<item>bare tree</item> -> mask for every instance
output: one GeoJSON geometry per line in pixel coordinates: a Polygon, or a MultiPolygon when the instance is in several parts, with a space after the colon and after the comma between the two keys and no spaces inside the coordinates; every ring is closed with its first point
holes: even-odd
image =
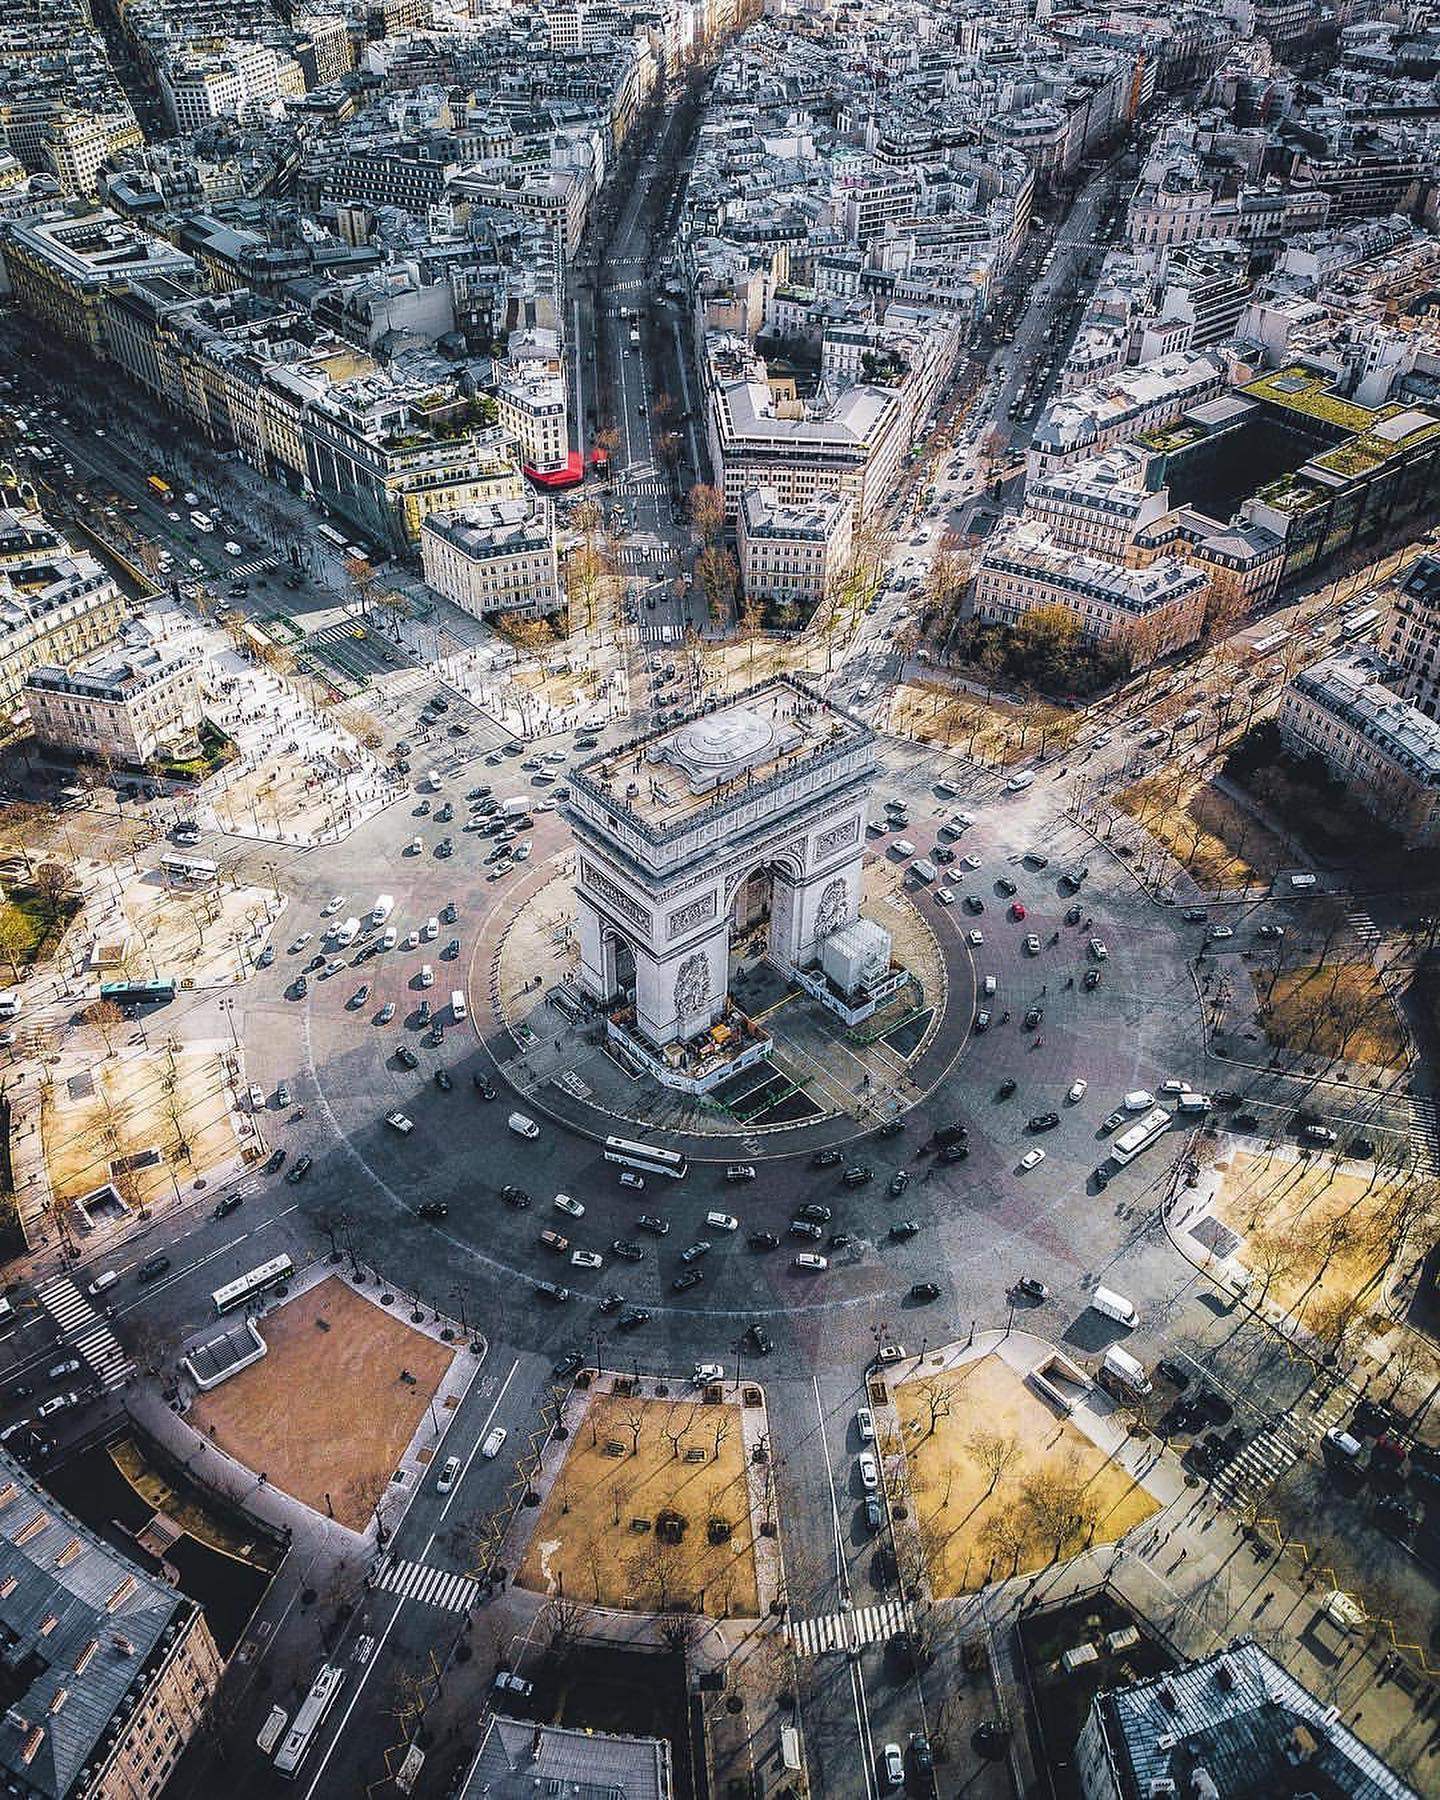
{"type": "Polygon", "coordinates": [[[953,1409],[953,1394],[949,1385],[943,1378],[929,1377],[918,1385],[917,1392],[927,1407],[928,1421],[924,1436],[928,1438],[934,1434],[940,1421],[950,1416],[953,1409]]]}
{"type": "Polygon", "coordinates": [[[1020,1454],[1020,1445],[1014,1434],[984,1430],[974,1434],[969,1441],[968,1448],[982,1470],[988,1477],[988,1485],[984,1497],[988,1499],[1020,1454]]]}

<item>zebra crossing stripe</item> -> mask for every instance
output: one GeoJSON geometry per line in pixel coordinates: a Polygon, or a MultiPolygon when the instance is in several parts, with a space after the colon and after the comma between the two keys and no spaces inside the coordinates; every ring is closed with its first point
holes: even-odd
{"type": "Polygon", "coordinates": [[[789,1628],[792,1644],[799,1654],[817,1655],[881,1641],[903,1627],[904,1615],[902,1602],[894,1600],[846,1611],[839,1611],[813,1619],[794,1621],[789,1628]]]}
{"type": "Polygon", "coordinates": [[[475,1602],[479,1584],[471,1577],[417,1562],[395,1559],[388,1561],[376,1578],[376,1585],[405,1599],[459,1613],[467,1611],[475,1602]]]}
{"type": "Polygon", "coordinates": [[[50,1279],[36,1291],[42,1305],[64,1331],[70,1331],[95,1321],[97,1316],[94,1309],[69,1277],[60,1276],[50,1279]]]}
{"type": "Polygon", "coordinates": [[[133,1365],[107,1325],[101,1324],[75,1341],[74,1348],[85,1360],[107,1389],[121,1386],[133,1372],[133,1365]]]}

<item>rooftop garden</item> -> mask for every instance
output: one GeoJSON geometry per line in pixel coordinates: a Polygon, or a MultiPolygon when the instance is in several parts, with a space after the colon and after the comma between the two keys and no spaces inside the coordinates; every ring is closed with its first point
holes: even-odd
{"type": "Polygon", "coordinates": [[[1182,423],[1172,425],[1141,434],[1135,441],[1139,447],[1157,455],[1174,453],[1203,439],[1207,434],[1199,427],[1182,423]]]}
{"type": "Polygon", "coordinates": [[[1330,378],[1291,366],[1262,376],[1242,386],[1240,392],[1250,398],[1265,400],[1281,408],[1358,435],[1368,431],[1381,415],[1370,409],[1346,400],[1330,391],[1330,378]]]}
{"type": "Polygon", "coordinates": [[[1320,504],[1325,497],[1321,490],[1299,474],[1284,474],[1261,487],[1254,496],[1259,502],[1281,512],[1298,513],[1320,504]]]}

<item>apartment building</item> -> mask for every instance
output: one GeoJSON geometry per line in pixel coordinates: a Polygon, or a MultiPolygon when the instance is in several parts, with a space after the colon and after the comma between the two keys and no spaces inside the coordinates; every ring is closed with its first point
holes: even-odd
{"type": "Polygon", "coordinates": [[[753,489],[742,495],[737,509],[736,526],[742,588],[747,597],[798,610],[804,616],[830,600],[849,563],[855,503],[844,493],[820,493],[806,505],[783,505],[773,489],[753,489]]]}
{"type": "Polygon", "coordinates": [[[1118,444],[1100,455],[1057,467],[1026,485],[1026,514],[1047,529],[1055,544],[1112,561],[1134,561],[1133,548],[1137,534],[1169,511],[1168,495],[1163,487],[1155,491],[1148,483],[1149,457],[1129,445],[1118,444]]]}
{"type": "Polygon", "coordinates": [[[1209,583],[1204,571],[1177,557],[1159,558],[1140,569],[1068,549],[1038,524],[1023,522],[991,537],[979,559],[973,590],[973,610],[981,619],[1011,626],[1038,608],[1062,607],[1075,616],[1084,639],[1129,651],[1138,667],[1194,642],[1202,631],[1209,583]]]}
{"type": "Polygon", "coordinates": [[[1392,670],[1378,657],[1363,653],[1346,652],[1327,658],[1303,671],[1283,690],[1276,717],[1284,744],[1297,755],[1316,754],[1377,819],[1398,833],[1407,847],[1428,848],[1440,841],[1440,722],[1428,716],[1391,686],[1392,670]]]}
{"type": "Polygon", "coordinates": [[[145,766],[161,749],[194,738],[202,722],[202,698],[195,662],[164,647],[152,646],[138,652],[108,651],[69,667],[37,666],[26,677],[23,696],[37,741],[68,754],[133,767],[145,766]]]}
{"type": "Polygon", "coordinates": [[[162,239],[126,221],[107,208],[97,206],[29,220],[9,220],[0,225],[0,252],[15,300],[28,315],[63,341],[78,344],[99,358],[106,355],[104,305],[108,293],[145,276],[161,276],[189,290],[199,283],[195,261],[162,239]]]}
{"type": "Polygon", "coordinates": [[[1402,571],[1395,588],[1386,649],[1397,690],[1429,719],[1440,717],[1440,557],[1427,551],[1402,571]]]}
{"type": "Polygon", "coordinates": [[[8,721],[15,714],[27,674],[42,664],[65,664],[91,655],[114,641],[129,615],[129,604],[104,567],[93,556],[75,551],[37,516],[8,509],[0,512],[0,717],[8,721]]]}
{"type": "Polygon", "coordinates": [[[569,457],[569,429],[565,382],[542,368],[513,367],[497,382],[493,391],[501,430],[514,440],[523,469],[540,475],[565,468],[569,457]]]}
{"type": "Polygon", "coordinates": [[[454,512],[432,512],[424,519],[419,539],[425,583],[477,619],[500,613],[538,616],[558,610],[564,598],[560,583],[552,506],[548,499],[533,494],[454,512]]]}
{"type": "Polygon", "coordinates": [[[1054,468],[1178,419],[1182,413],[1224,390],[1228,382],[1227,363],[1218,352],[1208,351],[1197,354],[1176,353],[1116,374],[1091,387],[1051,400],[1038,420],[1026,459],[1031,477],[1042,477],[1054,468]]]}
{"type": "Polygon", "coordinates": [[[0,1634],[4,1641],[4,1717],[0,1724],[0,1760],[8,1791],[47,1800],[157,1800],[184,1750],[204,1720],[222,1674],[222,1660],[200,1608],[174,1587],[113,1549],[70,1515],[7,1454],[0,1450],[0,1634]]]}

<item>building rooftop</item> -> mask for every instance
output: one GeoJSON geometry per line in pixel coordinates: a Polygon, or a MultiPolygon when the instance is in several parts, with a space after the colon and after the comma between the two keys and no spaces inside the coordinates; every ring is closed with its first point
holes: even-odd
{"type": "Polygon", "coordinates": [[[672,1790],[669,1744],[663,1739],[623,1737],[589,1730],[571,1730],[498,1716],[491,1717],[476,1757],[455,1800],[534,1800],[537,1794],[565,1795],[568,1800],[669,1800],[672,1790]]]}
{"type": "Polygon", "coordinates": [[[1389,669],[1375,657],[1362,653],[1344,653],[1322,660],[1295,677],[1292,687],[1361,731],[1365,737],[1428,786],[1440,786],[1440,722],[1430,718],[1388,685],[1389,669]]]}

